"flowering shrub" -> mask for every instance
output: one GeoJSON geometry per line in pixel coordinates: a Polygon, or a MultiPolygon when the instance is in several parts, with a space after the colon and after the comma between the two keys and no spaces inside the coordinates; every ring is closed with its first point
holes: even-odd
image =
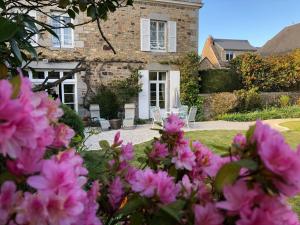
{"type": "Polygon", "coordinates": [[[300,194],[300,149],[293,151],[278,132],[273,130],[259,121],[248,132],[246,136],[239,134],[235,137],[227,155],[220,157],[198,141],[192,142],[184,138],[183,129],[184,124],[175,114],[169,117],[160,131],[161,137],[154,140],[151,148],[145,150],[145,156],[139,158],[135,162],[134,147],[131,143],[124,144],[118,132],[111,146],[107,141],[99,141],[103,154],[104,167],[98,181],[88,180],[88,172],[84,167],[82,158],[74,150],[69,148],[68,144],[74,132],[64,125],[57,122],[62,113],[58,107],[60,103],[50,99],[43,93],[32,93],[28,79],[21,78],[20,89],[17,82],[0,81],[0,142],[1,164],[0,186],[0,224],[19,225],[37,224],[70,225],[80,224],[93,225],[102,224],[100,219],[106,224],[162,224],[166,225],[183,224],[208,225],[234,224],[241,225],[293,225],[300,224],[296,215],[287,203],[287,198],[300,194]],[[52,151],[51,157],[46,153],[52,151]]]}

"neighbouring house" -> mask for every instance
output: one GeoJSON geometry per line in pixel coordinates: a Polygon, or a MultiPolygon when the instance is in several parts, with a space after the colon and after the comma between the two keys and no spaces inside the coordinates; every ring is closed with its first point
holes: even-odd
{"type": "Polygon", "coordinates": [[[200,70],[213,69],[223,69],[228,67],[230,60],[241,54],[248,52],[253,52],[257,51],[257,48],[251,45],[248,40],[221,39],[217,39],[209,36],[206,41],[204,47],[202,51],[202,59],[200,63],[200,70]]]}
{"type": "Polygon", "coordinates": [[[258,50],[258,53],[264,56],[275,55],[285,54],[290,52],[298,48],[300,48],[300,23],[286,27],[271,39],[262,47],[258,50]]]}
{"type": "MultiPolygon", "coordinates": [[[[114,55],[108,45],[101,39],[96,23],[89,24],[71,29],[57,29],[56,32],[60,38],[60,42],[55,38],[48,35],[36,37],[36,41],[49,49],[42,49],[42,59],[38,62],[33,62],[29,65],[38,73],[29,72],[29,77],[34,84],[41,84],[49,75],[49,82],[55,81],[69,71],[75,68],[78,62],[84,62],[87,66],[87,70],[76,74],[70,79],[65,80],[56,90],[64,104],[68,105],[77,111],[80,115],[84,115],[88,97],[95,89],[99,83],[106,83],[112,80],[125,78],[131,74],[131,69],[140,69],[142,91],[138,97],[138,117],[147,120],[150,116],[150,106],[159,106],[163,111],[167,111],[175,105],[175,96],[180,88],[180,72],[177,66],[172,64],[166,64],[189,52],[198,50],[198,30],[199,10],[202,6],[201,0],[135,0],[133,7],[122,8],[110,15],[108,20],[102,23],[103,31],[118,53],[114,55]]],[[[53,15],[57,15],[56,20],[72,21],[75,25],[89,20],[82,13],[74,21],[67,15],[53,9],[49,9],[53,15]]],[[[37,19],[45,20],[45,15],[35,15],[37,19]]],[[[59,26],[58,21],[49,21],[54,26],[59,26]]]]}

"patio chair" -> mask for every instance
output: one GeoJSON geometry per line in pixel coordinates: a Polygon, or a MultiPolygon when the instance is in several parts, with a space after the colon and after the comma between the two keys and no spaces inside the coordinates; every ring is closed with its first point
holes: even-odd
{"type": "Polygon", "coordinates": [[[179,108],[179,114],[178,115],[180,119],[186,120],[188,116],[188,106],[186,105],[181,105],[179,108]]]}
{"type": "Polygon", "coordinates": [[[193,122],[195,126],[196,115],[197,113],[197,107],[193,106],[190,108],[190,110],[188,116],[186,119],[186,124],[189,129],[190,127],[190,122],[193,122]]]}
{"type": "Polygon", "coordinates": [[[109,121],[100,117],[100,109],[99,105],[95,104],[91,104],[89,108],[91,117],[91,121],[94,123],[96,123],[100,126],[102,130],[108,130],[110,127],[109,121]]]}
{"type": "Polygon", "coordinates": [[[125,115],[123,121],[123,129],[129,129],[134,128],[136,127],[134,123],[135,115],[135,104],[125,104],[124,108],[125,110],[125,115]]]}
{"type": "Polygon", "coordinates": [[[163,126],[164,121],[163,120],[160,109],[159,107],[151,107],[152,124],[152,128],[154,128],[154,125],[157,124],[161,124],[163,126]]]}

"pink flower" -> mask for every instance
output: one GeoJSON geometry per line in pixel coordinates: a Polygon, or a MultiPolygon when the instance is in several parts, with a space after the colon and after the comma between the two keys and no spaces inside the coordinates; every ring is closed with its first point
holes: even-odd
{"type": "Polygon", "coordinates": [[[238,134],[234,137],[233,141],[233,145],[234,144],[238,147],[242,149],[246,147],[247,141],[246,137],[242,134],[238,134]]]}
{"type": "Polygon", "coordinates": [[[150,197],[154,196],[155,191],[156,187],[156,181],[154,172],[150,169],[148,167],[145,171],[140,170],[136,172],[135,173],[135,179],[133,179],[130,181],[131,187],[134,192],[138,192],[142,195],[140,196],[150,197]]]}
{"type": "Polygon", "coordinates": [[[173,114],[171,114],[167,119],[164,125],[164,129],[167,133],[171,134],[178,133],[181,129],[182,128],[184,127],[184,122],[177,116],[173,114]]]}
{"type": "Polygon", "coordinates": [[[195,225],[222,225],[224,219],[220,212],[217,210],[213,203],[207,203],[205,206],[197,205],[194,206],[195,220],[195,225]]]}
{"type": "Polygon", "coordinates": [[[128,143],[127,145],[122,145],[121,148],[121,153],[119,158],[121,162],[125,161],[129,161],[133,159],[134,157],[134,152],[132,143],[128,143]]]}
{"type": "Polygon", "coordinates": [[[285,141],[283,137],[278,131],[272,130],[269,126],[265,125],[258,121],[252,138],[252,142],[256,143],[258,153],[263,162],[266,168],[275,174],[280,176],[280,180],[275,176],[273,177],[273,181],[277,188],[287,196],[293,196],[300,192],[300,179],[299,175],[300,171],[300,159],[299,154],[291,149],[285,141]]]}
{"type": "Polygon", "coordinates": [[[263,196],[256,204],[256,206],[250,211],[246,213],[241,213],[240,218],[236,223],[238,225],[267,225],[265,224],[272,225],[298,225],[300,224],[296,213],[292,211],[290,206],[288,206],[286,202],[281,197],[277,197],[263,196]]]}
{"type": "Polygon", "coordinates": [[[113,147],[115,147],[120,146],[123,142],[124,141],[120,139],[120,132],[117,132],[114,138],[113,147]]]}
{"type": "Polygon", "coordinates": [[[52,145],[56,147],[67,147],[69,144],[71,140],[75,134],[75,132],[70,128],[67,125],[63,124],[58,124],[55,128],[55,133],[56,135],[52,145]]]}
{"type": "Polygon", "coordinates": [[[191,194],[194,188],[194,186],[191,182],[188,176],[186,175],[184,175],[182,179],[181,184],[183,189],[184,197],[188,198],[191,194]]]}
{"type": "Polygon", "coordinates": [[[3,183],[1,187],[0,198],[0,224],[6,224],[8,219],[9,219],[9,216],[14,213],[13,208],[14,210],[14,207],[17,202],[18,198],[18,194],[16,191],[16,186],[13,182],[9,181],[7,181],[3,183]]]}
{"type": "Polygon", "coordinates": [[[23,201],[19,207],[17,208],[18,214],[17,212],[16,220],[18,224],[22,224],[41,225],[47,225],[48,223],[48,213],[46,209],[47,200],[38,194],[25,193],[25,195],[23,201]]]}
{"type": "Polygon", "coordinates": [[[149,157],[153,159],[160,158],[164,158],[169,155],[168,150],[168,149],[166,144],[163,144],[158,141],[156,141],[153,146],[153,150],[150,152],[149,157]]]}
{"type": "Polygon", "coordinates": [[[179,189],[174,182],[172,177],[168,176],[168,174],[167,173],[163,171],[159,171],[155,177],[156,179],[157,191],[157,195],[162,203],[167,204],[171,203],[175,201],[176,201],[176,197],[179,191],[179,189]]]}
{"type": "Polygon", "coordinates": [[[74,225],[78,224],[87,225],[102,225],[102,223],[101,222],[97,216],[97,211],[99,207],[99,205],[97,202],[97,197],[99,196],[99,192],[100,188],[98,181],[94,181],[91,188],[88,192],[87,194],[87,198],[84,200],[84,204],[85,208],[83,213],[79,216],[79,218],[74,225]]]}
{"type": "Polygon", "coordinates": [[[193,167],[195,164],[195,158],[196,158],[194,154],[190,149],[189,147],[184,147],[182,148],[178,148],[177,151],[177,156],[172,158],[172,163],[174,163],[177,169],[185,169],[191,171],[193,167]]]}
{"type": "Polygon", "coordinates": [[[134,182],[136,179],[136,173],[138,170],[132,166],[129,166],[125,169],[127,169],[125,176],[125,180],[129,183],[134,182]]]}
{"type": "Polygon", "coordinates": [[[108,189],[109,195],[108,193],[109,202],[111,205],[113,209],[117,209],[119,206],[124,196],[123,184],[122,183],[120,177],[116,177],[110,185],[108,189]]]}
{"type": "Polygon", "coordinates": [[[260,193],[257,190],[253,189],[254,190],[249,190],[246,183],[244,181],[240,180],[233,185],[227,186],[224,187],[223,193],[226,200],[222,202],[219,202],[216,204],[218,208],[226,209],[227,210],[236,213],[245,209],[248,209],[252,207],[254,198],[260,193]]]}

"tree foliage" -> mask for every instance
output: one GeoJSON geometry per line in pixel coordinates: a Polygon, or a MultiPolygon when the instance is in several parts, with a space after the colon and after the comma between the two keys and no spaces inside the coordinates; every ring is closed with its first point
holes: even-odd
{"type": "Polygon", "coordinates": [[[299,84],[300,78],[300,50],[295,50],[294,52],[284,55],[264,57],[257,54],[249,53],[241,55],[232,60],[231,65],[232,69],[241,75],[243,85],[245,89],[259,88],[259,91],[283,91],[296,89],[299,84]]]}

